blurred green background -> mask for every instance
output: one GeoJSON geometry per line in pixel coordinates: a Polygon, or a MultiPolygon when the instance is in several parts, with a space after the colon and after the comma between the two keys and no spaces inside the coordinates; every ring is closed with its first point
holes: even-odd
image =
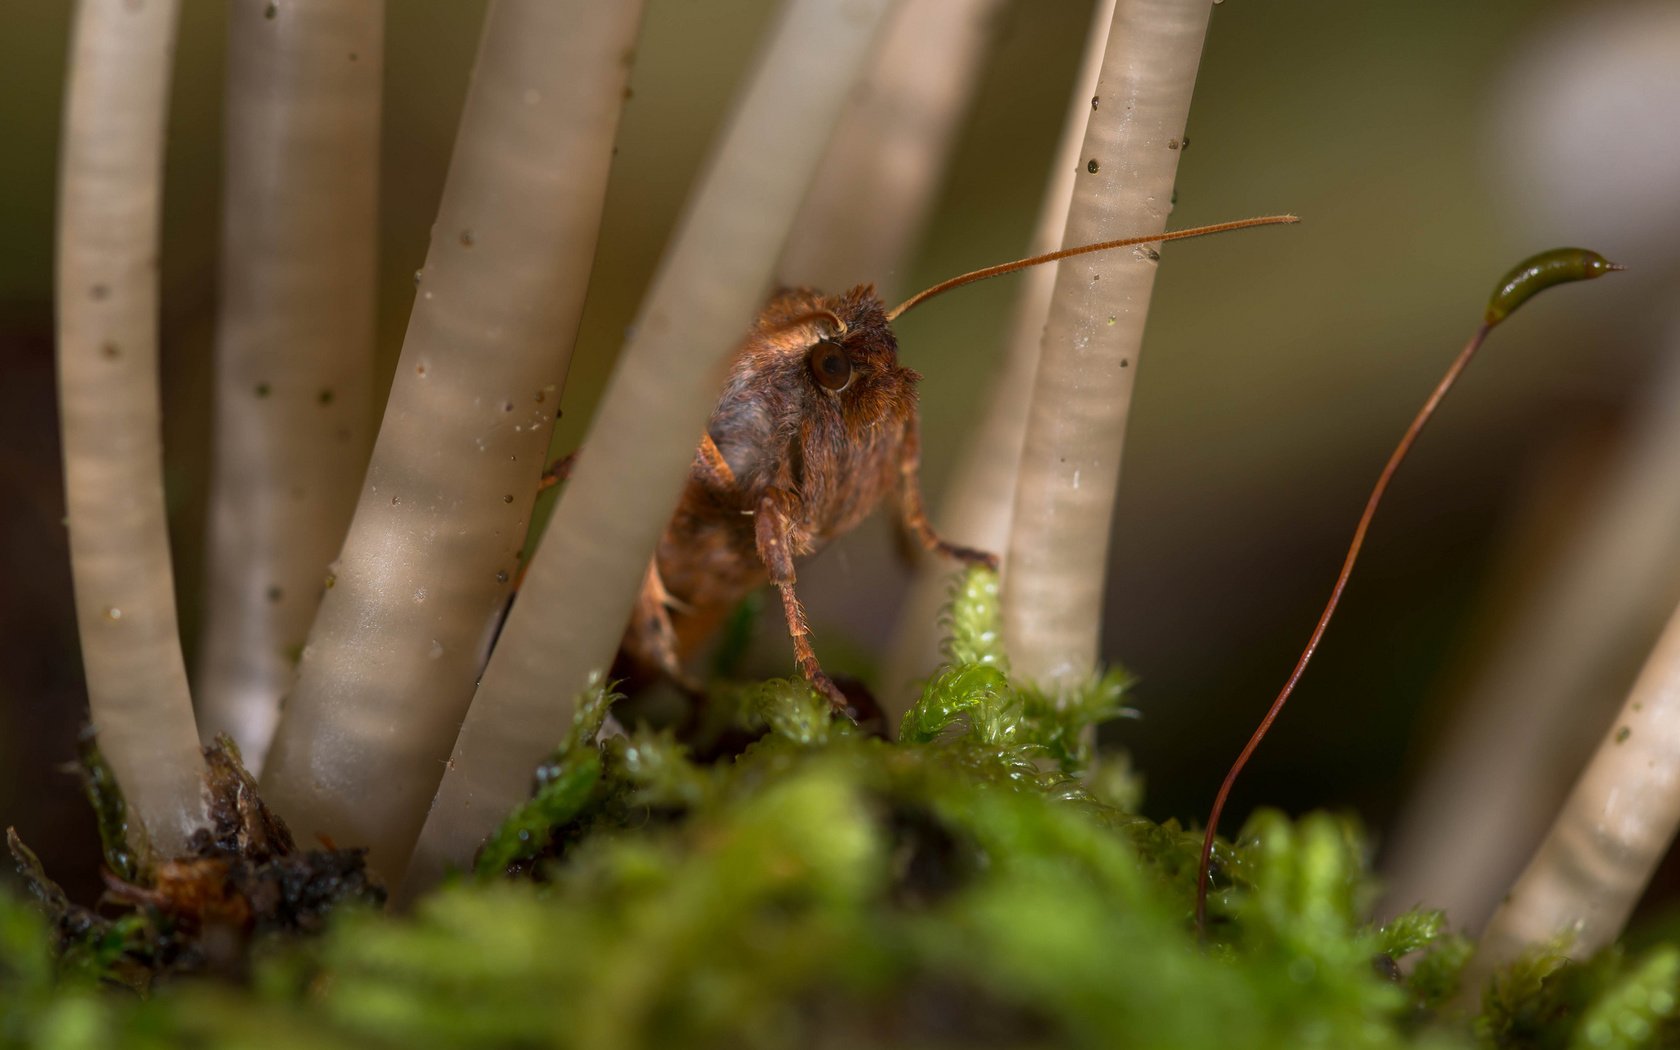
{"type": "MultiPolygon", "coordinates": [[[[1136,671],[1139,718],[1115,733],[1147,775],[1150,815],[1199,820],[1223,771],[1293,663],[1326,594],[1370,482],[1410,416],[1478,318],[1494,279],[1517,258],[1559,242],[1583,242],[1634,268],[1628,276],[1540,299],[1501,331],[1420,446],[1395,487],[1321,654],[1235,799],[1228,828],[1254,803],[1355,808],[1381,832],[1510,581],[1522,578],[1525,544],[1548,529],[1533,508],[1569,505],[1570,487],[1624,426],[1629,396],[1647,382],[1675,327],[1675,215],[1629,193],[1577,209],[1547,187],[1584,183],[1525,150],[1553,116],[1523,112],[1545,94],[1514,79],[1545,38],[1572,38],[1586,14],[1672,11],[1674,6],[1528,0],[1233,1],[1216,7],[1180,174],[1175,227],[1284,210],[1302,215],[1301,226],[1167,248],[1139,376],[1111,561],[1105,656],[1136,671]]],[[[63,872],[74,840],[91,842],[61,763],[83,709],[63,533],[51,383],[51,265],[53,181],[69,4],[0,6],[0,428],[0,573],[0,813],[63,872]]],[[[773,7],[767,0],[649,0],[589,298],[555,446],[574,448],[687,189],[773,7]]],[[[996,19],[994,49],[921,251],[905,275],[858,274],[909,288],[1024,253],[1090,13],[1082,0],[1016,0],[996,19]]],[[[188,658],[198,617],[209,354],[215,307],[224,4],[187,0],[183,20],[170,132],[163,268],[170,493],[188,658]]],[[[381,354],[394,367],[459,113],[482,3],[405,0],[390,4],[384,141],[381,354]]],[[[991,378],[1014,296],[1007,282],[990,282],[918,311],[899,326],[904,358],[924,374],[925,472],[933,503],[991,378]]],[[[821,650],[865,655],[882,645],[902,577],[860,580],[847,566],[868,561],[841,544],[805,588],[821,650]]],[[[1633,157],[1658,130],[1636,121],[1625,133],[1633,157]]],[[[1607,179],[1635,160],[1602,158],[1607,179]]]]}

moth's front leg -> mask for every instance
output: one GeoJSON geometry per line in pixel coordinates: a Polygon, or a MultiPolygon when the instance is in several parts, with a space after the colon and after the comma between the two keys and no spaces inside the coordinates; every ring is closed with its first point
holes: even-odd
{"type": "Polygon", "coordinates": [[[999,565],[999,557],[993,553],[951,543],[939,536],[928,520],[923,503],[919,481],[919,427],[913,416],[906,424],[900,448],[900,497],[899,502],[902,524],[928,550],[970,565],[981,564],[995,571],[999,565]]]}
{"type": "Polygon", "coordinates": [[[850,705],[844,694],[821,668],[809,641],[809,630],[803,608],[795,592],[795,555],[806,548],[808,539],[791,511],[797,504],[797,497],[779,490],[773,490],[760,501],[755,512],[755,524],[757,552],[781,598],[797,662],[805,678],[829,699],[838,712],[846,713],[850,705]]]}
{"type": "Polygon", "coordinates": [[[540,476],[538,490],[540,492],[566,481],[574,468],[581,450],[575,450],[552,463],[540,476]]]}
{"type": "Polygon", "coordinates": [[[703,692],[699,683],[685,672],[680,663],[675,632],[670,616],[670,608],[685,608],[666,590],[659,572],[657,559],[652,559],[649,564],[633,610],[628,642],[639,658],[652,664],[680,688],[692,694],[703,692]]]}

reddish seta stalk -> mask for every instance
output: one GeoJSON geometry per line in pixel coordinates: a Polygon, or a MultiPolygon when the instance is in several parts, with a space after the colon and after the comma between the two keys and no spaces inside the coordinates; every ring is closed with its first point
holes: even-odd
{"type": "Polygon", "coordinates": [[[1225,776],[1216,795],[1206,825],[1197,874],[1194,917],[1198,933],[1205,933],[1207,900],[1212,853],[1220,817],[1236,779],[1284,707],[1313,656],[1338,605],[1377,508],[1392,479],[1424,427],[1493,328],[1530,297],[1555,284],[1593,278],[1625,268],[1585,249],[1567,248],[1544,252],[1521,262],[1502,278],[1490,299],[1484,319],[1445,372],[1396,445],[1370,493],[1327,602],[1306,645],[1283,686],[1225,776]]]}

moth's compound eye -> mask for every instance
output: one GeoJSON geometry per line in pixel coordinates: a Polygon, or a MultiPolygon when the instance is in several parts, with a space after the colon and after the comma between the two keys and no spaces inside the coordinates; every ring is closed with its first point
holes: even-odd
{"type": "Polygon", "coordinates": [[[852,365],[843,348],[832,340],[826,338],[818,340],[809,353],[808,364],[815,380],[826,389],[836,393],[843,391],[851,382],[853,375],[852,365]]]}

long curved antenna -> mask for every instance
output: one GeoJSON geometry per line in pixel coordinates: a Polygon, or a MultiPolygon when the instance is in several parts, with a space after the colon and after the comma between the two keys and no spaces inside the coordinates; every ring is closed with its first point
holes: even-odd
{"type": "Polygon", "coordinates": [[[914,295],[888,312],[886,316],[889,322],[895,321],[903,313],[925,301],[952,289],[982,280],[1015,272],[1026,268],[1075,256],[1123,247],[1187,239],[1258,226],[1295,223],[1299,221],[1297,216],[1285,214],[1250,218],[1146,236],[1131,237],[1064,249],[1036,256],[986,267],[945,280],[914,295]]]}

